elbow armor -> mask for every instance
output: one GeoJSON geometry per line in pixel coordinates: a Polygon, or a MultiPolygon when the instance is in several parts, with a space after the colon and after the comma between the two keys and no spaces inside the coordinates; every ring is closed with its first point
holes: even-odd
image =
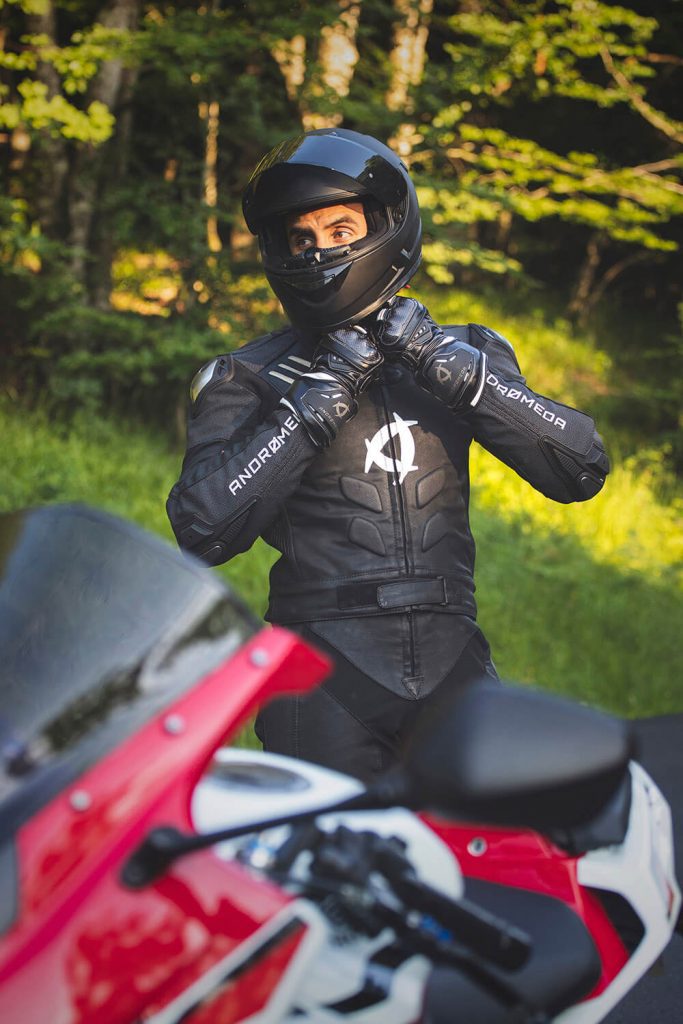
{"type": "Polygon", "coordinates": [[[610,470],[609,459],[599,435],[594,431],[591,445],[587,453],[580,453],[555,439],[544,437],[540,444],[553,467],[564,479],[572,498],[577,501],[589,500],[600,491],[610,470]]]}

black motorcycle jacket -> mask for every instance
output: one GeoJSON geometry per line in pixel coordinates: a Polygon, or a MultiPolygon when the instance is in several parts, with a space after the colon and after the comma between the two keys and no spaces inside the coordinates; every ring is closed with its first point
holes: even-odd
{"type": "Polygon", "coordinates": [[[532,392],[521,373],[511,345],[493,330],[474,324],[443,329],[477,348],[486,356],[486,370],[476,406],[458,415],[417,384],[412,372],[400,364],[385,363],[376,381],[359,397],[359,411],[327,449],[317,449],[292,411],[279,404],[292,382],[310,366],[316,339],[290,328],[270,334],[208,364],[195,378],[188,422],[188,444],[181,474],[168,499],[167,511],[179,545],[214,565],[248,549],[259,535],[282,554],[271,571],[268,621],[289,626],[304,622],[368,675],[401,696],[415,698],[428,694],[451,669],[477,626],[474,581],[475,544],[469,527],[469,445],[474,438],[549,498],[562,502],[583,500],[598,492],[610,467],[590,416],[532,392]]]}

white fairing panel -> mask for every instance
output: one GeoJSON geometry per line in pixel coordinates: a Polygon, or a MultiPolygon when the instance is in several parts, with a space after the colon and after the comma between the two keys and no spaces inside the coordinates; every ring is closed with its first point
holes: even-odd
{"type": "MultiPolygon", "coordinates": [[[[310,763],[279,755],[256,751],[223,748],[216,753],[213,767],[197,786],[192,798],[191,815],[197,832],[205,832],[251,823],[258,829],[258,822],[281,815],[292,814],[347,799],[363,790],[362,783],[348,776],[310,763]]],[[[462,876],[456,860],[447,844],[411,812],[397,808],[385,810],[359,811],[323,815],[318,820],[319,826],[329,831],[342,824],[356,831],[372,831],[384,836],[397,836],[407,844],[407,854],[420,878],[454,898],[461,897],[463,890],[462,876]]],[[[289,832],[288,825],[261,833],[260,840],[265,845],[279,846],[289,832]]],[[[220,844],[217,848],[218,855],[231,859],[244,843],[243,839],[220,844]]]]}
{"type": "Polygon", "coordinates": [[[313,764],[276,754],[233,748],[221,748],[215,754],[212,766],[200,781],[194,793],[191,810],[194,823],[198,831],[207,831],[259,822],[276,816],[293,814],[322,805],[347,799],[362,791],[363,787],[358,780],[313,764]]]}
{"type": "Polygon", "coordinates": [[[578,864],[578,880],[582,886],[612,891],[621,895],[629,902],[641,920],[644,928],[644,936],[628,962],[610,985],[597,998],[586,1001],[556,1017],[556,1024],[598,1024],[645,973],[669,943],[680,910],[681,896],[675,876],[671,814],[668,804],[652,779],[640,765],[632,762],[630,767],[632,780],[632,802],[628,831],[623,844],[592,851],[581,858],[578,864]]]}

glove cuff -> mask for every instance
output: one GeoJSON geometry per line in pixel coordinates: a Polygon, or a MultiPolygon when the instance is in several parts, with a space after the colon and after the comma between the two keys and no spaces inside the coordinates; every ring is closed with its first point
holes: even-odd
{"type": "Polygon", "coordinates": [[[281,400],[281,404],[290,409],[297,417],[315,445],[320,448],[327,448],[335,438],[341,426],[355,415],[359,407],[352,393],[330,374],[314,371],[301,377],[292,384],[287,393],[281,400]]]}

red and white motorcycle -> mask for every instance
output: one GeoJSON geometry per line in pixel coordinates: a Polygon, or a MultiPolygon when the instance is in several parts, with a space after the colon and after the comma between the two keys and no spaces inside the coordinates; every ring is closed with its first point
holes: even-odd
{"type": "Polygon", "coordinates": [[[368,789],[349,777],[291,759],[223,746],[265,699],[316,685],[329,667],[321,656],[288,631],[258,627],[216,575],[121,520],[78,506],[57,506],[5,517],[0,523],[0,1014],[3,1024],[266,1024],[351,1021],[360,1024],[598,1023],[642,976],[670,941],[680,910],[669,807],[649,775],[635,761],[626,724],[564,700],[513,686],[471,688],[419,731],[402,767],[368,789]]]}

